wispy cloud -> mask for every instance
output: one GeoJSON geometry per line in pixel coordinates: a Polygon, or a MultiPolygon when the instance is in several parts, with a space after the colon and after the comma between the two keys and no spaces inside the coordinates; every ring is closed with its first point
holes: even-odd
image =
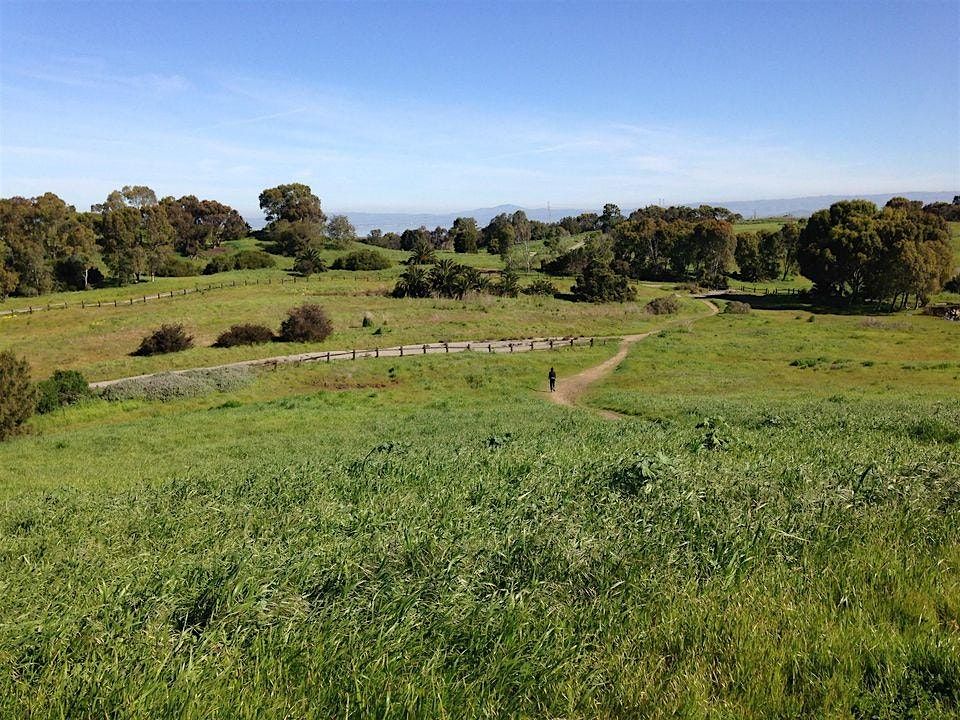
{"type": "Polygon", "coordinates": [[[148,183],[160,194],[193,194],[221,199],[249,214],[256,213],[256,197],[262,188],[293,180],[308,182],[329,206],[339,209],[453,210],[505,202],[585,206],[614,201],[627,208],[657,200],[743,199],[831,192],[874,192],[956,186],[956,174],[889,172],[880,160],[854,158],[810,148],[769,128],[745,128],[738,132],[709,131],[703,127],[643,122],[643,118],[597,119],[547,110],[537,113],[383,98],[267,82],[258,78],[192,82],[178,75],[112,74],[94,60],[84,59],[47,74],[75,87],[118,87],[133,93],[148,113],[125,99],[106,101],[80,93],[67,125],[51,113],[42,128],[24,123],[6,134],[0,157],[4,167],[2,192],[33,195],[47,189],[77,192],[67,199],[81,206],[102,200],[112,188],[131,183],[148,183]],[[154,95],[167,93],[169,98],[158,103],[154,95]]]}

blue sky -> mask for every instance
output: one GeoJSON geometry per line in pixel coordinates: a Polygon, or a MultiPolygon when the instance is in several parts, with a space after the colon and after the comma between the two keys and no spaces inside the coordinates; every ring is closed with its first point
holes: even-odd
{"type": "Polygon", "coordinates": [[[508,203],[530,206],[593,207],[612,200],[627,208],[658,201],[736,200],[834,193],[960,189],[960,3],[808,2],[719,3],[164,3],[4,3],[0,17],[0,195],[35,195],[51,189],[82,210],[124,184],[147,184],[162,194],[218,198],[253,216],[261,189],[285,182],[306,182],[332,210],[448,211],[508,203]]]}

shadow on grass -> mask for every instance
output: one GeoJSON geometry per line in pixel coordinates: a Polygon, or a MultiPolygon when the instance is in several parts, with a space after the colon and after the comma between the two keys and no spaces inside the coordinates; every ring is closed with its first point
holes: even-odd
{"type": "Polygon", "coordinates": [[[747,303],[754,309],[765,310],[804,311],[815,314],[852,315],[866,315],[881,316],[896,315],[898,311],[891,311],[873,303],[847,303],[840,301],[832,302],[826,298],[813,296],[809,293],[791,294],[773,294],[760,295],[731,291],[723,294],[713,295],[711,299],[726,301],[735,301],[747,303]]]}

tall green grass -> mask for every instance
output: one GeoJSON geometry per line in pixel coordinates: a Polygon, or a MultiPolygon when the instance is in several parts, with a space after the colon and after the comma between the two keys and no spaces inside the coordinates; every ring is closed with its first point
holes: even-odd
{"type": "MultiPolygon", "coordinates": [[[[912,396],[908,386],[884,395],[847,399],[769,394],[765,380],[743,395],[710,398],[634,382],[631,398],[662,410],[619,422],[543,402],[547,366],[556,365],[560,381],[613,353],[609,346],[514,356],[456,356],[283,369],[235,392],[157,403],[94,403],[41,417],[33,435],[0,445],[0,715],[15,717],[804,717],[956,717],[960,701],[960,445],[940,430],[960,425],[960,400],[912,396]]],[[[700,360],[676,351],[677,371],[700,360]]]]}

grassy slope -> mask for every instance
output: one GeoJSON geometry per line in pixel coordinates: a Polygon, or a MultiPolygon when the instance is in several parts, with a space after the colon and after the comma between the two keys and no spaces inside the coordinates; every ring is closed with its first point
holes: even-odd
{"type": "Polygon", "coordinates": [[[0,715],[238,717],[331,716],[790,716],[954,717],[960,696],[960,445],[950,433],[960,424],[955,326],[926,318],[860,319],[773,312],[713,318],[637,345],[623,368],[593,395],[597,403],[638,415],[621,423],[547,404],[540,396],[549,362],[563,378],[610,355],[613,345],[537,355],[433,357],[283,369],[236,393],[167,403],[90,404],[38,419],[33,435],[0,445],[0,668],[0,715]],[[789,367],[793,358],[828,358],[814,368],[789,367]],[[723,413],[715,431],[698,426],[704,416],[723,413]]]}
{"type": "MultiPolygon", "coordinates": [[[[81,369],[92,380],[177,368],[204,366],[245,359],[314,350],[380,347],[408,343],[575,334],[612,334],[644,331],[656,320],[642,312],[642,303],[665,292],[642,286],[636,303],[592,305],[551,298],[522,296],[512,300],[481,296],[462,301],[433,299],[395,299],[384,295],[395,283],[394,270],[381,272],[327,272],[318,279],[294,284],[241,286],[139,305],[88,309],[73,308],[0,319],[0,349],[9,349],[28,358],[37,377],[44,377],[57,368],[81,369]],[[267,345],[221,349],[209,348],[220,332],[237,322],[254,322],[277,328],[288,308],[306,301],[320,302],[329,312],[336,331],[324,343],[267,345]],[[174,355],[148,358],[129,357],[143,336],[162,323],[182,322],[195,338],[196,348],[174,355]],[[375,327],[361,327],[364,312],[373,314],[375,327]]],[[[687,299],[683,311],[691,317],[704,311],[700,304],[687,299]]],[[[558,283],[569,288],[570,281],[558,283]]]]}

